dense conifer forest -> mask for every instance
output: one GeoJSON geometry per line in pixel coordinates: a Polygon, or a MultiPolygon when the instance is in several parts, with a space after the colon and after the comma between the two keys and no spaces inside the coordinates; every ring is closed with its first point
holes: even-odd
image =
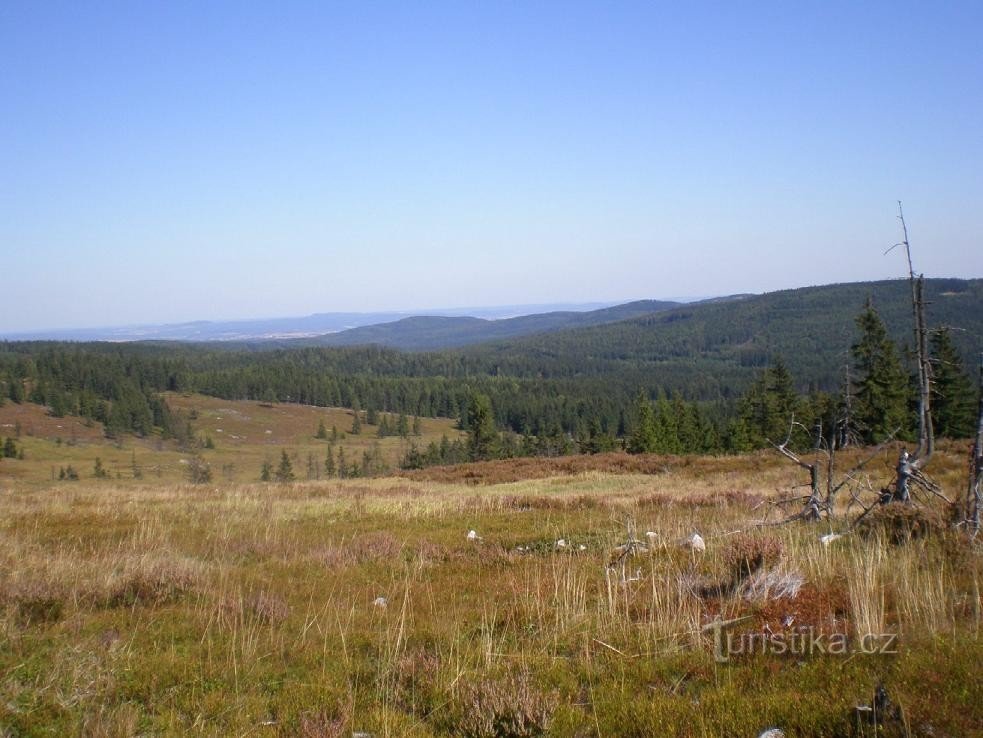
{"type": "MultiPolygon", "coordinates": [[[[199,392],[220,398],[355,408],[370,424],[376,413],[458,418],[473,440],[467,449],[451,444],[425,449],[410,448],[405,464],[413,466],[488,457],[602,452],[622,447],[632,452],[699,453],[741,452],[784,439],[791,416],[797,420],[794,442],[801,446],[837,432],[857,441],[876,442],[897,429],[902,439],[912,432],[914,398],[909,357],[907,283],[896,281],[801,289],[683,307],[615,323],[438,352],[405,352],[374,346],[328,348],[282,344],[221,344],[21,342],[0,344],[0,388],[4,401],[43,403],[54,416],[75,415],[103,423],[108,437],[122,433],[180,435],[185,423],[168,409],[162,392],[199,392]]],[[[962,437],[971,434],[975,401],[967,367],[983,346],[983,280],[927,280],[936,382],[936,426],[943,436],[962,437]]]]}

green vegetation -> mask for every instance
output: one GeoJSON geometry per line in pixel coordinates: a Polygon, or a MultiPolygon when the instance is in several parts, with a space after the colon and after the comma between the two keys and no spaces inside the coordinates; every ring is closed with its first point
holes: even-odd
{"type": "MultiPolygon", "coordinates": [[[[894,521],[874,519],[864,532],[823,546],[817,526],[797,525],[732,534],[762,513],[762,500],[797,482],[797,470],[770,454],[728,458],[653,459],[652,474],[619,474],[600,471],[483,486],[403,479],[255,484],[219,482],[203,485],[86,480],[36,491],[17,485],[0,497],[0,724],[8,735],[102,735],[407,736],[754,736],[773,725],[792,735],[853,736],[856,705],[870,703],[879,683],[902,714],[885,718],[883,735],[972,735],[983,721],[983,685],[976,676],[983,649],[979,635],[978,582],[983,576],[978,553],[928,521],[919,521],[918,538],[897,546],[894,521]],[[844,638],[851,652],[733,653],[725,664],[714,660],[714,633],[702,626],[717,619],[746,618],[728,630],[733,640],[799,634],[844,638]],[[867,633],[896,635],[896,653],[855,653],[867,633]],[[707,540],[704,554],[677,545],[696,530],[707,540]],[[623,544],[636,530],[646,545],[624,556],[623,544]]],[[[933,473],[948,490],[963,481],[964,450],[940,451],[933,473]]],[[[462,468],[462,479],[482,466],[462,468]]]]}
{"type": "MultiPolygon", "coordinates": [[[[905,439],[912,430],[910,376],[903,350],[910,310],[905,282],[883,282],[804,289],[674,308],[625,321],[439,353],[404,353],[376,347],[336,348],[284,348],[201,345],[10,343],[0,345],[0,370],[11,397],[25,391],[32,401],[45,404],[53,417],[81,417],[101,425],[109,438],[128,432],[143,437],[173,438],[189,449],[201,441],[190,432],[190,418],[168,406],[163,393],[197,391],[217,398],[261,400],[269,409],[280,403],[350,408],[350,435],[410,439],[410,417],[455,418],[467,429],[471,398],[482,395],[499,438],[467,453],[469,457],[594,453],[624,445],[634,450],[674,453],[741,452],[785,438],[792,409],[800,426],[792,441],[807,444],[814,428],[831,429],[839,407],[846,402],[845,364],[853,363],[849,399],[853,432],[870,442],[896,431],[905,439]],[[853,338],[843,329],[859,315],[853,338]],[[649,413],[639,402],[639,395],[654,405],[649,413]]],[[[928,280],[932,324],[966,328],[934,339],[940,383],[937,422],[943,436],[968,433],[966,379],[959,360],[983,346],[975,327],[983,322],[983,281],[928,280]]],[[[403,448],[405,466],[459,461],[453,438],[445,445],[435,439],[403,448]]],[[[318,417],[315,436],[325,441],[328,426],[318,417]]],[[[337,424],[327,440],[338,442],[337,424]]],[[[359,467],[349,456],[350,472],[359,467]]]]}
{"type": "Polygon", "coordinates": [[[909,405],[909,379],[904,370],[894,344],[888,336],[886,327],[869,301],[856,321],[860,334],[860,339],[851,349],[859,374],[856,386],[856,407],[853,418],[855,424],[867,442],[877,443],[899,431],[904,431],[910,426],[909,405]]]}
{"type": "Polygon", "coordinates": [[[936,433],[944,437],[953,438],[968,438],[975,432],[976,406],[973,401],[975,393],[973,386],[964,370],[961,358],[955,348],[949,328],[944,328],[931,335],[931,348],[933,375],[932,419],[936,433]]]}
{"type": "MultiPolygon", "coordinates": [[[[981,725],[980,549],[952,527],[942,503],[876,506],[851,529],[856,499],[891,482],[900,443],[874,453],[845,442],[911,433],[912,381],[881,301],[859,305],[855,336],[824,337],[823,356],[801,356],[801,346],[746,365],[733,359],[748,347],[707,348],[668,359],[597,354],[638,331],[638,322],[611,324],[606,338],[565,356],[560,332],[531,344],[426,354],[405,354],[377,348],[279,349],[141,345],[4,344],[0,353],[6,396],[0,419],[12,432],[2,446],[0,513],[0,734],[169,735],[565,737],[755,735],[775,724],[791,735],[969,735],[981,725]],[[837,469],[857,469],[822,529],[806,522],[772,526],[800,504],[801,468],[776,454],[747,451],[786,440],[795,448],[838,445],[837,469]],[[891,698],[873,726],[855,712],[881,685],[891,698]],[[845,363],[827,383],[796,378],[837,353],[845,363]],[[739,647],[724,658],[713,650],[724,620],[739,647]],[[670,366],[690,369],[687,386],[673,386],[670,366]],[[864,652],[872,642],[897,652],[864,652]]],[[[941,436],[959,436],[972,426],[972,392],[953,333],[933,333],[934,419],[941,436]]],[[[965,491],[965,441],[941,440],[930,463],[937,489],[954,497],[965,491]]],[[[688,318],[671,310],[644,328],[662,339],[688,318]]],[[[744,299],[727,304],[737,338],[744,299]]]]}
{"type": "Polygon", "coordinates": [[[559,311],[495,320],[488,320],[470,317],[415,316],[388,323],[360,327],[326,335],[314,340],[302,339],[295,343],[331,346],[379,345],[406,350],[438,350],[571,328],[607,324],[678,307],[680,303],[650,300],[643,300],[586,312],[559,311]]]}

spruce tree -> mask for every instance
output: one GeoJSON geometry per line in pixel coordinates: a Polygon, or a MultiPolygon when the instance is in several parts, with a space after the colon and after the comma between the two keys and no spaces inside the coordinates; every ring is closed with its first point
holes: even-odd
{"type": "Polygon", "coordinates": [[[353,419],[351,431],[352,435],[359,435],[361,432],[361,407],[358,398],[354,397],[352,401],[353,419]]]}
{"type": "Polygon", "coordinates": [[[677,454],[681,452],[681,447],[678,430],[678,420],[673,406],[665,396],[661,395],[656,403],[655,414],[655,420],[656,440],[655,451],[659,453],[677,454]]]}
{"type": "Polygon", "coordinates": [[[909,429],[911,418],[908,411],[909,383],[896,348],[872,303],[868,300],[864,309],[856,319],[857,327],[860,331],[860,339],[850,348],[857,372],[857,377],[854,394],[855,405],[854,416],[858,427],[867,443],[879,443],[899,429],[903,433],[909,429]]]}
{"type": "Polygon", "coordinates": [[[13,375],[8,376],[8,385],[9,399],[16,404],[20,404],[24,401],[25,397],[24,387],[21,378],[13,375]]]}
{"type": "Polygon", "coordinates": [[[753,448],[750,434],[746,422],[741,416],[732,421],[727,430],[727,441],[726,445],[729,452],[739,454],[748,452],[753,448]]]}
{"type": "Polygon", "coordinates": [[[944,328],[932,334],[930,351],[934,378],[933,394],[931,406],[934,430],[937,436],[949,438],[970,438],[976,429],[976,392],[970,379],[965,373],[961,358],[953,345],[948,329],[944,328]]]}
{"type": "Polygon", "coordinates": [[[627,442],[627,450],[631,453],[650,453],[655,451],[657,444],[657,432],[654,412],[651,404],[644,393],[640,391],[636,400],[635,418],[630,435],[627,442]]]}
{"type": "Polygon", "coordinates": [[[349,471],[343,447],[339,447],[337,465],[337,473],[339,478],[343,479],[348,477],[349,471]]]}
{"type": "Polygon", "coordinates": [[[857,375],[854,394],[854,418],[867,443],[878,443],[899,429],[903,434],[909,427],[911,419],[908,410],[909,392],[909,380],[903,368],[894,343],[890,338],[883,322],[869,300],[856,321],[861,337],[851,348],[857,375]]]}
{"type": "Polygon", "coordinates": [[[276,471],[276,481],[281,482],[289,482],[294,480],[294,475],[290,458],[285,449],[281,450],[281,458],[280,463],[276,471]]]}
{"type": "Polygon", "coordinates": [[[471,399],[467,410],[466,419],[468,434],[468,451],[471,461],[492,459],[496,454],[498,437],[496,432],[490,399],[484,394],[474,394],[471,399]]]}
{"type": "Polygon", "coordinates": [[[791,422],[796,411],[797,399],[791,374],[780,357],[774,360],[773,364],[762,372],[741,399],[739,406],[739,414],[743,424],[742,433],[746,433],[747,441],[752,448],[765,447],[769,442],[782,443],[788,434],[791,422]]]}

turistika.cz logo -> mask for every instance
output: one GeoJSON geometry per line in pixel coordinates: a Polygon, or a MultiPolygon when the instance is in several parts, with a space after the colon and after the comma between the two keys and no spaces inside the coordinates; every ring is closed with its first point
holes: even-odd
{"type": "Polygon", "coordinates": [[[811,626],[805,626],[792,630],[776,632],[771,631],[755,632],[733,632],[728,628],[748,618],[740,618],[727,621],[717,620],[704,626],[703,631],[712,633],[714,658],[718,663],[727,663],[734,657],[758,655],[787,656],[801,658],[829,655],[850,657],[856,655],[888,655],[898,653],[896,633],[869,633],[858,637],[843,633],[821,633],[811,626]]]}

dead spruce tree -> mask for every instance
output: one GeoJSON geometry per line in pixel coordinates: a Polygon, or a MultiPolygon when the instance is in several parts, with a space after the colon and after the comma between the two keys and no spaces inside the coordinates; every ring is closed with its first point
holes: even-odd
{"type": "Polygon", "coordinates": [[[941,495],[939,488],[921,471],[931,458],[934,451],[934,430],[932,425],[931,404],[932,370],[928,350],[928,333],[925,316],[924,275],[915,275],[912,262],[908,233],[901,202],[898,200],[898,218],[901,224],[903,239],[888,249],[885,254],[902,245],[907,261],[913,315],[915,356],[917,364],[918,399],[917,409],[918,417],[918,444],[914,453],[910,455],[906,449],[902,449],[897,463],[894,487],[882,495],[881,503],[896,501],[907,504],[911,503],[911,484],[915,483],[936,495],[941,495]]]}

